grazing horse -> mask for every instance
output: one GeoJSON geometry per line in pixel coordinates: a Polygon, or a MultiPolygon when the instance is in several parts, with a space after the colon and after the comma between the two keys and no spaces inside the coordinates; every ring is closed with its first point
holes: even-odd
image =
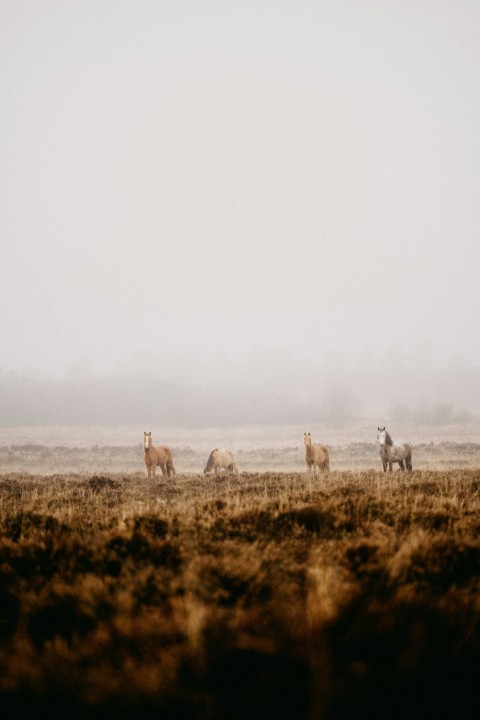
{"type": "Polygon", "coordinates": [[[228,472],[238,474],[239,472],[233,453],[231,451],[225,450],[214,449],[210,455],[204,470],[204,474],[207,474],[213,470],[216,476],[219,469],[224,469],[228,472]]]}
{"type": "Polygon", "coordinates": [[[329,460],[329,451],[327,447],[322,445],[313,444],[310,433],[304,433],[305,455],[305,460],[309,471],[315,476],[317,468],[321,471],[330,471],[329,460]]]}
{"type": "Polygon", "coordinates": [[[147,478],[155,477],[156,473],[156,466],[160,466],[163,476],[177,475],[173,462],[173,457],[171,449],[164,445],[156,447],[152,446],[152,436],[151,432],[144,432],[144,459],[147,470],[147,478]]]}
{"type": "Polygon", "coordinates": [[[411,446],[407,443],[398,444],[394,442],[384,426],[383,428],[378,427],[377,441],[380,443],[380,455],[385,473],[388,465],[390,473],[392,470],[392,466],[394,462],[398,462],[401,470],[405,470],[405,464],[407,470],[412,471],[412,451],[411,446]]]}

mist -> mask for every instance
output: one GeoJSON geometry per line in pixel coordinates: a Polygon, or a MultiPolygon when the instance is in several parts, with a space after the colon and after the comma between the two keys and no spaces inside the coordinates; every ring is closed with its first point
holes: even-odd
{"type": "Polygon", "coordinates": [[[480,334],[475,330],[480,307],[480,205],[480,5],[466,0],[336,1],[309,2],[232,0],[195,3],[108,0],[22,3],[2,0],[0,7],[1,154],[0,424],[131,423],[205,427],[221,424],[331,422],[339,425],[367,417],[428,424],[465,423],[480,409],[480,334]]]}
{"type": "Polygon", "coordinates": [[[285,356],[258,355],[234,367],[225,360],[217,366],[212,362],[202,369],[192,367],[175,372],[127,371],[99,375],[76,366],[64,378],[54,379],[6,371],[0,377],[1,408],[0,425],[83,425],[140,425],[162,427],[218,427],[222,426],[328,424],[338,428],[365,420],[419,426],[461,425],[478,419],[480,408],[480,369],[452,363],[448,366],[421,365],[396,367],[383,363],[340,363],[338,357],[327,358],[319,365],[285,356]]]}

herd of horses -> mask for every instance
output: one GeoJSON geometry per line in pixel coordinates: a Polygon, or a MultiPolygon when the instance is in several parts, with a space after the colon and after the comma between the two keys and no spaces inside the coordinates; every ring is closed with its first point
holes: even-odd
{"type": "MultiPolygon", "coordinates": [[[[392,471],[394,463],[398,463],[401,470],[412,471],[412,447],[407,443],[395,443],[385,428],[378,427],[377,442],[379,446],[379,452],[384,471],[392,471]]],[[[152,432],[144,432],[144,458],[148,479],[156,476],[156,466],[160,467],[163,477],[169,477],[177,474],[173,461],[173,454],[171,448],[165,445],[152,446],[152,432]]],[[[324,445],[314,443],[310,432],[304,434],[305,458],[308,472],[315,476],[317,473],[330,471],[330,454],[328,448],[324,445]]],[[[203,472],[207,474],[213,472],[217,475],[220,470],[229,473],[238,474],[239,470],[232,452],[228,450],[220,450],[216,448],[210,454],[203,472]]]]}

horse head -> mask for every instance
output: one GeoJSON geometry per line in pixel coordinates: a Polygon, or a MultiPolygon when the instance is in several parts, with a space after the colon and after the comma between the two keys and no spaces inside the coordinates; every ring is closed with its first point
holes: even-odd
{"type": "Polygon", "coordinates": [[[381,428],[378,427],[377,441],[381,444],[379,445],[384,445],[393,446],[393,441],[390,435],[386,429],[385,427],[381,428]]]}
{"type": "Polygon", "coordinates": [[[304,441],[305,447],[310,447],[312,446],[312,442],[311,433],[304,433],[304,441]]]}
{"type": "Polygon", "coordinates": [[[144,450],[147,451],[151,449],[152,445],[152,441],[151,432],[144,432],[144,450]]]}
{"type": "Polygon", "coordinates": [[[386,429],[384,426],[383,428],[377,427],[378,432],[377,435],[377,440],[381,445],[385,445],[387,433],[386,434],[386,429]]]}

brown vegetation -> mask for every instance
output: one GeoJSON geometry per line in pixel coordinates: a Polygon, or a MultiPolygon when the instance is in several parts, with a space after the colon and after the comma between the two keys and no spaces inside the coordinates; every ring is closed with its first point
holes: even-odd
{"type": "Polygon", "coordinates": [[[149,718],[324,718],[355,717],[359,711],[372,718],[477,717],[480,709],[477,671],[480,654],[480,472],[476,469],[385,474],[381,472],[333,472],[314,480],[301,473],[268,472],[210,478],[194,475],[148,481],[143,472],[128,474],[38,476],[16,473],[0,475],[0,700],[6,713],[80,717],[149,718]]]}

